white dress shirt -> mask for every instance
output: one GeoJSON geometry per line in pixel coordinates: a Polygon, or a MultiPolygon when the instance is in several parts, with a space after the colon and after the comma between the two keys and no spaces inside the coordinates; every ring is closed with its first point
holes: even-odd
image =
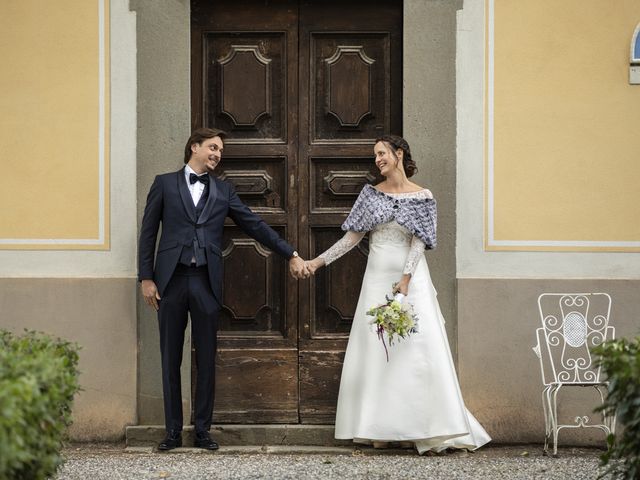
{"type": "Polygon", "coordinates": [[[185,165],[185,174],[186,182],[190,192],[194,205],[197,205],[203,193],[205,186],[202,182],[198,181],[192,184],[190,182],[190,174],[193,173],[198,175],[189,165],[185,165]]]}

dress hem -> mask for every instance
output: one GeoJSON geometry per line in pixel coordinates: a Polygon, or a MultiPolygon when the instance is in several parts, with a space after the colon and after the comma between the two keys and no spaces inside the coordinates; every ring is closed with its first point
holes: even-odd
{"type": "Polygon", "coordinates": [[[352,440],[359,443],[377,441],[389,442],[400,441],[438,440],[442,439],[443,440],[469,435],[468,431],[465,432],[435,435],[433,434],[408,434],[398,435],[393,438],[376,438],[372,435],[360,435],[350,436],[348,435],[334,436],[335,439],[344,440],[352,440]]]}
{"type": "Polygon", "coordinates": [[[417,437],[411,435],[403,436],[403,438],[382,438],[348,437],[335,437],[336,439],[345,440],[351,440],[355,443],[360,444],[370,445],[374,442],[415,442],[415,447],[419,454],[423,454],[431,450],[440,452],[449,448],[458,449],[466,449],[472,451],[476,450],[490,441],[490,438],[478,444],[468,443],[456,443],[456,439],[461,439],[470,435],[470,432],[463,432],[465,433],[443,435],[426,437],[426,436],[417,437]]]}

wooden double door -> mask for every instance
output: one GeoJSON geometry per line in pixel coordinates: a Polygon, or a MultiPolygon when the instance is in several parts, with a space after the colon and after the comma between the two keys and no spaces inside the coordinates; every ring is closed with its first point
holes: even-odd
{"type": "MultiPolygon", "coordinates": [[[[306,258],[316,257],[343,235],[340,227],[363,185],[377,180],[372,151],[375,138],[387,132],[401,132],[402,110],[402,1],[310,0],[192,0],[192,127],[213,126],[229,132],[218,175],[234,184],[241,198],[306,258]]],[[[366,263],[367,241],[363,241],[356,249],[309,280],[297,281],[289,277],[287,262],[256,242],[229,221],[224,235],[224,304],[221,314],[214,417],[215,423],[333,423],[343,357],[366,263]]]]}

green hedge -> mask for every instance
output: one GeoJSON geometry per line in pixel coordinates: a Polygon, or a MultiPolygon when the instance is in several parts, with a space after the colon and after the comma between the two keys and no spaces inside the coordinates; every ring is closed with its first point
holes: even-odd
{"type": "Polygon", "coordinates": [[[71,423],[71,408],[74,395],[79,390],[77,365],[79,346],[35,332],[27,332],[21,337],[0,329],[0,477],[21,480],[45,479],[55,473],[62,460],[60,450],[67,428],[71,423]]]}
{"type": "Polygon", "coordinates": [[[615,438],[613,434],[608,436],[609,450],[601,456],[602,465],[609,465],[605,472],[600,478],[604,478],[610,476],[630,480],[640,478],[640,337],[636,337],[632,342],[625,339],[608,341],[593,349],[597,357],[597,361],[609,382],[608,394],[604,405],[598,409],[609,414],[617,414],[617,423],[624,429],[615,438]]]}

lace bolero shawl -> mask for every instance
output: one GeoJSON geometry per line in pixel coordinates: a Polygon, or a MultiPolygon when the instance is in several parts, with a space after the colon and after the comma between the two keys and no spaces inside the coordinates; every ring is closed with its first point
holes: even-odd
{"type": "Polygon", "coordinates": [[[353,206],[351,211],[341,228],[345,231],[365,232],[370,231],[376,226],[394,220],[424,242],[426,249],[432,249],[436,247],[437,212],[435,199],[431,198],[401,197],[394,197],[378,190],[367,184],[362,190],[353,206]]]}

